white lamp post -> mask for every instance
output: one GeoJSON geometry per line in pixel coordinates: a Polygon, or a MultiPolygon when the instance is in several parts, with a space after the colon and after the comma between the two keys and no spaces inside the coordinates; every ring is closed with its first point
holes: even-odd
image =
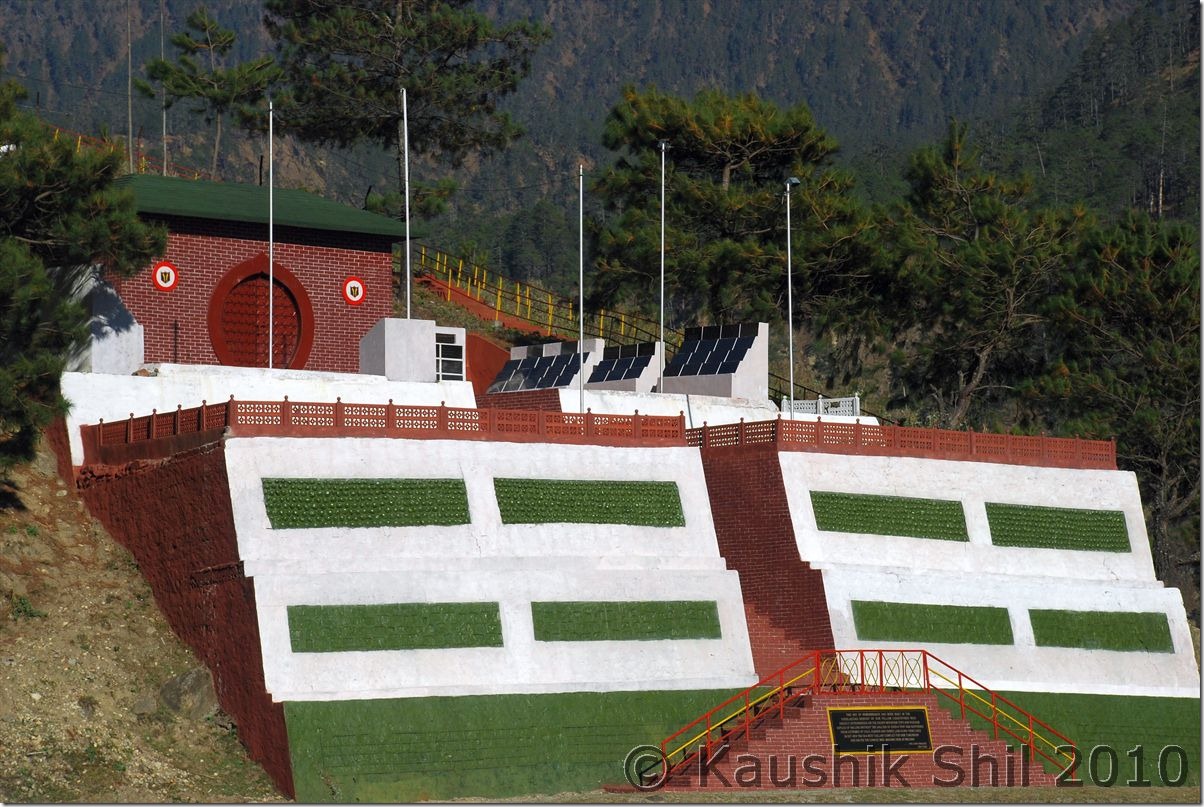
{"type": "Polygon", "coordinates": [[[406,319],[411,318],[411,286],[412,280],[411,257],[410,228],[410,187],[408,149],[408,103],[407,90],[403,86],[402,91],[403,117],[403,151],[405,239],[406,258],[405,263],[406,289],[406,319]]]}
{"type": "Polygon", "coordinates": [[[274,111],[272,97],[268,94],[269,112],[268,151],[269,172],[268,191],[268,240],[269,244],[268,299],[268,368],[272,369],[274,365],[274,156],[273,152],[274,132],[274,111]]]}
{"type": "Polygon", "coordinates": [[[580,414],[585,414],[584,399],[584,311],[584,229],[583,225],[584,215],[584,192],[583,165],[579,165],[579,296],[578,317],[579,321],[578,364],[579,409],[580,414]]]}

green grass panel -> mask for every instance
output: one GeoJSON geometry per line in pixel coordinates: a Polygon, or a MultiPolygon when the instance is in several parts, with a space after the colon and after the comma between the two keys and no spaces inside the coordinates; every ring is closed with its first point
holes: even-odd
{"type": "Polygon", "coordinates": [[[606,481],[496,478],[493,482],[503,523],[514,524],[547,523],[588,523],[664,527],[677,527],[685,525],[679,490],[675,481],[606,481]]]}
{"type": "Polygon", "coordinates": [[[657,640],[670,639],[715,639],[722,638],[716,603],[712,601],[636,601],[632,602],[532,602],[532,611],[535,639],[541,641],[657,640]]]}
{"type": "MultiPolygon", "coordinates": [[[[1126,783],[1137,774],[1134,749],[1142,749],[1144,777],[1155,786],[1163,786],[1158,769],[1158,755],[1169,746],[1180,746],[1188,759],[1186,786],[1198,787],[1200,783],[1201,739],[1200,702],[1199,698],[1177,698],[1020,692],[997,692],[1071,739],[1081,751],[1080,777],[1089,783],[1096,784],[1092,777],[1091,752],[1098,747],[1111,748],[1116,754],[1119,769],[1114,789],[1133,793],[1136,801],[1141,790],[1130,790],[1126,783]]],[[[1096,769],[1104,779],[1108,774],[1107,752],[1100,750],[1097,754],[1096,769]]],[[[968,713],[968,719],[975,728],[991,732],[991,722],[968,713]]],[[[960,714],[957,705],[942,697],[937,701],[956,716],[960,714]]],[[[1167,772],[1173,780],[1179,769],[1173,762],[1173,751],[1166,758],[1171,764],[1167,772]]],[[[1004,736],[1011,746],[1018,746],[1014,739],[1004,736]]]]}
{"type": "Polygon", "coordinates": [[[503,645],[498,604],[493,602],[466,602],[462,603],[412,603],[357,605],[290,605],[287,609],[292,652],[330,652],[472,647],[499,647],[503,645]]]}
{"type": "Polygon", "coordinates": [[[475,696],[328,702],[286,702],[285,711],[297,802],[403,802],[476,796],[496,798],[593,790],[623,780],[622,766],[625,755],[636,745],[657,742],[735,693],[722,690],[475,696]]]}
{"type": "Polygon", "coordinates": [[[925,538],[955,541],[969,541],[962,503],[958,501],[874,495],[812,491],[810,495],[818,529],[828,531],[925,538]]]}
{"type": "Polygon", "coordinates": [[[1014,643],[1007,609],[994,607],[939,605],[855,600],[852,605],[856,633],[860,640],[874,640],[912,643],[919,645],[930,643],[953,643],[1007,645],[1014,643]]]}
{"type": "Polygon", "coordinates": [[[342,527],[448,526],[470,523],[465,483],[462,479],[360,479],[264,478],[262,484],[265,505],[272,529],[342,527]]]}
{"type": "Polygon", "coordinates": [[[1103,612],[1035,609],[1028,611],[1037,645],[1123,651],[1173,652],[1173,643],[1166,614],[1161,612],[1103,612]]]}
{"type": "Polygon", "coordinates": [[[1110,552],[1130,552],[1131,546],[1123,512],[1117,511],[1090,510],[1007,504],[985,503],[992,543],[998,546],[1110,552]]]}

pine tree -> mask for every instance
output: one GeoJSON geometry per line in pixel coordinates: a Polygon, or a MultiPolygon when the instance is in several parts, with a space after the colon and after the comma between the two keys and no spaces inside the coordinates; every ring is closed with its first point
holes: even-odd
{"type": "Polygon", "coordinates": [[[880,228],[889,259],[879,263],[877,310],[868,314],[883,321],[886,340],[892,347],[892,381],[895,405],[908,405],[925,421],[944,428],[959,428],[970,422],[982,423],[1038,369],[1045,341],[1043,303],[1077,244],[1087,215],[1074,208],[1037,210],[1030,207],[1030,187],[1026,182],[1006,180],[982,170],[962,124],[953,123],[944,144],[917,152],[907,176],[910,188],[907,198],[887,213],[880,228]]]}
{"type": "Polygon", "coordinates": [[[403,184],[404,142],[402,93],[406,93],[411,151],[458,165],[469,155],[502,149],[522,132],[508,114],[499,110],[499,101],[514,91],[529,71],[531,54],[550,35],[544,27],[524,21],[498,26],[468,7],[470,0],[363,0],[353,3],[334,3],[323,0],[267,0],[265,24],[277,43],[286,89],[279,104],[281,128],[305,140],[344,147],[370,141],[392,150],[397,160],[398,192],[403,184]]]}
{"type": "Polygon", "coordinates": [[[1155,570],[1162,581],[1182,588],[1189,602],[1199,589],[1200,445],[1201,387],[1200,364],[1200,262],[1195,231],[1184,225],[1154,221],[1146,214],[1132,213],[1120,224],[1091,230],[1081,242],[1072,263],[1046,304],[1050,326],[1061,348],[1035,387],[1060,432],[1100,438],[1116,437],[1119,467],[1137,472],[1146,506],[1155,570]]]}
{"type": "Polygon", "coordinates": [[[112,186],[125,160],[118,148],[77,150],[73,140],[55,138],[51,129],[32,116],[18,111],[15,104],[25,93],[16,83],[0,83],[0,471],[32,457],[40,430],[68,408],[58,386],[69,350],[87,334],[88,315],[75,293],[97,266],[119,273],[133,273],[166,247],[163,233],[142,223],[135,214],[132,195],[112,186]]]}
{"type": "Polygon", "coordinates": [[[660,266],[660,140],[668,141],[666,180],[666,302],[670,319],[682,324],[696,321],[733,322],[754,318],[785,318],[785,179],[796,175],[801,184],[792,190],[796,322],[804,319],[825,298],[856,279],[867,259],[869,225],[851,194],[852,179],[829,166],[837,145],[816,125],[804,104],[784,110],[751,94],[733,97],[714,90],[701,91],[690,101],[629,86],[607,118],[603,144],[619,154],[594,187],[611,215],[597,237],[598,272],[593,296],[597,304],[620,302],[649,310],[656,305],[660,266]]]}
{"type": "MultiPolygon", "coordinates": [[[[235,32],[221,27],[213,16],[202,6],[194,10],[186,20],[187,29],[172,36],[171,41],[179,52],[175,63],[157,58],[146,63],[145,70],[150,79],[158,84],[168,107],[182,100],[196,102],[191,111],[214,125],[211,173],[217,177],[224,119],[232,112],[244,121],[254,119],[256,111],[266,107],[266,93],[269,86],[281,73],[270,56],[227,67],[226,62],[236,41],[235,32]]],[[[140,93],[154,98],[157,93],[152,83],[140,79],[136,82],[140,93]]]]}

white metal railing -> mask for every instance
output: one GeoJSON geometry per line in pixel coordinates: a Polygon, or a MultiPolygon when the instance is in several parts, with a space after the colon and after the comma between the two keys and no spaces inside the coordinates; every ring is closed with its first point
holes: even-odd
{"type": "MultiPolygon", "coordinates": [[[[819,398],[812,400],[794,399],[793,404],[793,414],[807,414],[823,416],[838,416],[859,417],[861,413],[859,395],[850,397],[832,398],[819,398]]],[[[780,410],[784,413],[789,413],[791,406],[791,402],[789,398],[783,396],[780,410]]]]}

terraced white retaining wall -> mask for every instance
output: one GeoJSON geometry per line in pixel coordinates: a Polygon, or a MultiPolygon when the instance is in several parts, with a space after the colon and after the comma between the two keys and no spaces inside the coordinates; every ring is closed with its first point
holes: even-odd
{"type": "MultiPolygon", "coordinates": [[[[1199,689],[1199,676],[1180,592],[1166,588],[1155,578],[1135,475],[1129,472],[1061,469],[906,458],[861,457],[801,452],[780,452],[779,457],[800,556],[822,572],[833,634],[837,647],[924,647],[971,674],[980,673],[988,687],[1004,690],[1196,697],[1199,689]],[[1034,511],[1039,514],[1053,513],[1052,524],[1067,511],[1107,512],[1128,537],[1128,551],[1002,545],[1001,524],[988,522],[987,503],[1058,509],[1034,511]],[[884,616],[871,630],[855,621],[855,602],[897,604],[901,622],[905,604],[1005,609],[1012,637],[1004,644],[932,641],[934,626],[915,625],[915,638],[897,635],[894,641],[881,639],[884,616]],[[853,494],[851,508],[875,508],[875,500],[861,497],[896,497],[892,505],[927,507],[921,500],[957,503],[964,518],[964,539],[892,535],[890,527],[861,532],[819,528],[829,516],[817,518],[815,493],[853,494]],[[1161,649],[1098,649],[1112,637],[1067,636],[1058,641],[1097,643],[1092,647],[1038,646],[1032,625],[1032,610],[1102,614],[1105,621],[1115,615],[1152,614],[1164,616],[1169,639],[1161,649]]],[[[1035,537],[1061,547],[1083,540],[1072,529],[1035,537]]]]}
{"type": "Polygon", "coordinates": [[[275,700],[324,700],[543,692],[743,688],[755,681],[738,578],[719,555],[698,451],[686,448],[625,448],[492,442],[379,439],[232,438],[226,441],[226,454],[234,519],[246,575],[254,577],[267,687],[275,700]],[[262,484],[263,478],[386,479],[463,479],[469,523],[443,526],[272,528],[262,484]],[[502,646],[329,652],[293,652],[288,606],[497,602],[502,646]],[[669,482],[676,486],[682,522],[678,527],[612,523],[504,523],[494,479],[669,482]],[[566,641],[538,640],[532,624],[532,603],[648,603],[713,602],[719,636],[712,638],[566,641]]]}

